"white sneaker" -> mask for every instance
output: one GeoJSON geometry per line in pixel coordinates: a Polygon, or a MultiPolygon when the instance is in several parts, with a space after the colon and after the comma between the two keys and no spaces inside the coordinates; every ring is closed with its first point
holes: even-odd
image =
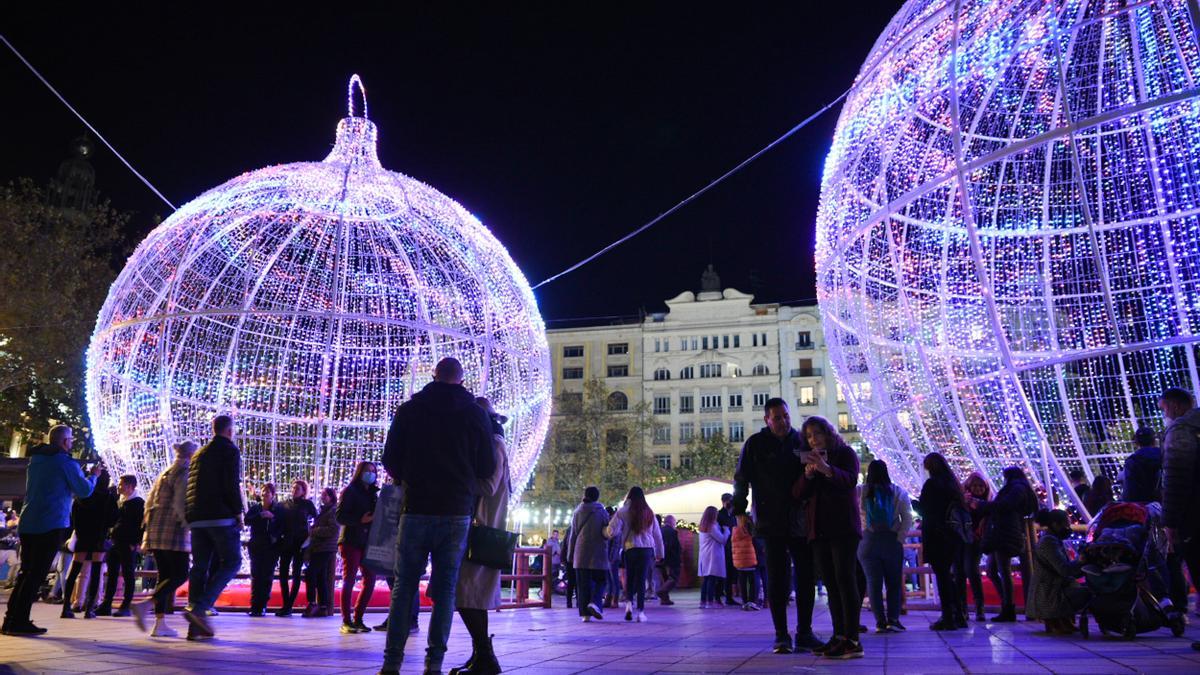
{"type": "Polygon", "coordinates": [[[591,622],[591,616],[586,615],[581,617],[581,622],[586,623],[591,622]]]}
{"type": "Polygon", "coordinates": [[[648,622],[647,616],[644,612],[638,611],[636,618],[636,622],[648,622]]]}
{"type": "Polygon", "coordinates": [[[600,608],[594,603],[590,603],[586,606],[586,610],[590,613],[591,617],[597,620],[603,620],[603,614],[600,608]]]}
{"type": "Polygon", "coordinates": [[[165,618],[157,618],[151,634],[152,637],[178,637],[179,633],[175,630],[169,627],[166,623],[165,618]]]}

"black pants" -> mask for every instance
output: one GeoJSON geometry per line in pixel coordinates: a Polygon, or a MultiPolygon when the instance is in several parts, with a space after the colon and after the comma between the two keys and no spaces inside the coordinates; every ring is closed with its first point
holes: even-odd
{"type": "Polygon", "coordinates": [[[249,549],[251,561],[251,591],[250,608],[252,612],[265,610],[270,600],[271,588],[279,556],[276,550],[268,546],[256,547],[249,549]]]}
{"type": "MultiPolygon", "coordinates": [[[[563,562],[564,580],[564,588],[566,599],[566,608],[572,608],[577,588],[576,584],[577,580],[575,572],[572,565],[568,562],[563,562]]],[[[581,607],[587,603],[580,602],[581,607]]]]}
{"type": "Polygon", "coordinates": [[[742,601],[744,603],[756,602],[758,597],[758,583],[757,572],[754,570],[738,570],[739,585],[742,601]]]}
{"type": "Polygon", "coordinates": [[[114,600],[119,573],[124,582],[123,597],[121,608],[129,608],[135,590],[134,581],[135,555],[132,544],[114,542],[107,554],[105,559],[108,570],[103,605],[110,607],[114,600]]]}
{"type": "Polygon", "coordinates": [[[647,579],[647,571],[653,562],[653,548],[628,548],[624,551],[626,571],[626,591],[629,602],[633,603],[635,610],[642,611],[645,606],[645,594],[647,579]]]}
{"type": "Polygon", "coordinates": [[[603,607],[605,590],[608,574],[606,570],[590,569],[575,569],[574,573],[576,580],[576,587],[578,602],[578,612],[580,616],[587,616],[587,604],[593,603],[599,608],[603,607]]]}
{"type": "MultiPolygon", "coordinates": [[[[734,604],[734,591],[738,584],[739,578],[739,574],[733,564],[732,553],[732,535],[726,541],[724,545],[724,555],[726,570],[726,574],[724,588],[724,593],[726,604],[734,604]]],[[[743,596],[742,602],[747,602],[743,596]]]]}
{"type": "Polygon", "coordinates": [[[828,589],[828,602],[835,635],[854,641],[858,641],[858,631],[862,601],[857,578],[857,552],[859,540],[853,537],[836,539],[821,539],[813,542],[812,547],[817,568],[828,589]]]}
{"type": "Polygon", "coordinates": [[[40,586],[46,578],[55,555],[68,531],[57,529],[45,533],[29,534],[21,534],[20,569],[13,589],[8,601],[6,616],[4,621],[5,625],[16,627],[22,626],[30,622],[30,611],[40,586]]]}
{"type": "Polygon", "coordinates": [[[996,551],[988,555],[987,575],[1000,595],[1002,610],[1009,608],[1014,606],[1014,584],[1011,566],[1011,557],[1009,553],[996,551]]]}
{"type": "Polygon", "coordinates": [[[326,552],[311,552],[305,578],[306,599],[308,604],[327,609],[332,608],[332,583],[329,571],[333,564],[334,551],[326,552]]]}
{"type": "Polygon", "coordinates": [[[154,607],[156,615],[164,615],[170,612],[173,607],[175,593],[182,584],[187,581],[189,572],[189,553],[184,551],[166,550],[153,550],[154,562],[158,569],[158,581],[153,592],[154,607]]]}
{"type": "Polygon", "coordinates": [[[926,561],[934,571],[941,607],[941,618],[944,622],[955,623],[961,617],[960,612],[961,600],[958,594],[958,583],[954,574],[955,560],[961,556],[961,543],[949,533],[933,532],[924,532],[924,550],[926,561]]]}
{"type": "Polygon", "coordinates": [[[982,555],[979,542],[962,546],[959,568],[954,574],[959,585],[959,595],[963,604],[961,611],[966,611],[965,607],[967,595],[967,584],[969,583],[971,592],[977,613],[982,613],[984,609],[984,600],[982,578],[980,571],[980,563],[982,555]]]}
{"type": "Polygon", "coordinates": [[[302,579],[302,569],[304,553],[301,547],[286,547],[279,554],[279,577],[283,609],[292,609],[299,592],[302,579]]]}
{"type": "Polygon", "coordinates": [[[789,596],[792,589],[793,569],[795,573],[794,581],[797,605],[797,633],[803,635],[811,632],[812,617],[815,600],[815,588],[812,553],[804,537],[764,537],[767,574],[767,588],[771,615],[776,634],[781,636],[788,634],[787,615],[789,596]]]}

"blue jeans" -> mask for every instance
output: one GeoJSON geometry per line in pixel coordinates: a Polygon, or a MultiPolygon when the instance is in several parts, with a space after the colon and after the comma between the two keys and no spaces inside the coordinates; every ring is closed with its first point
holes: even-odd
{"type": "Polygon", "coordinates": [[[191,532],[193,564],[189,576],[189,603],[193,612],[203,612],[213,607],[217,599],[228,583],[237,573],[241,564],[240,528],[236,525],[228,526],[193,528],[191,532]]]}
{"type": "Polygon", "coordinates": [[[903,588],[902,571],[904,556],[903,546],[893,531],[883,532],[866,532],[858,548],[858,556],[867,579],[868,594],[877,626],[885,626],[899,621],[903,588]],[[886,611],[885,609],[883,588],[886,584],[886,611]]]}
{"type": "Polygon", "coordinates": [[[400,669],[412,619],[411,606],[428,561],[433,560],[427,594],[434,604],[428,634],[425,670],[439,670],[445,654],[455,608],[455,591],[461,563],[465,555],[471,516],[435,516],[404,513],[400,518],[396,545],[397,551],[389,612],[383,669],[400,669]]]}

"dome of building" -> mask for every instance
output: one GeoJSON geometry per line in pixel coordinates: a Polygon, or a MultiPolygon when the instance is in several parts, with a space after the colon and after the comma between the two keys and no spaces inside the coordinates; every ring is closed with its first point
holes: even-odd
{"type": "Polygon", "coordinates": [[[1156,400],[1166,386],[1196,389],[1200,307],[1200,58],[1195,27],[1186,0],[1145,3],[911,0],[902,7],[869,54],[844,105],[825,167],[817,226],[818,295],[833,362],[852,413],[873,453],[889,462],[894,476],[911,489],[923,481],[922,455],[939,450],[961,474],[978,470],[997,485],[1004,466],[1018,465],[1066,502],[1067,473],[1117,475],[1139,425],[1163,426],[1156,400]]]}
{"type": "Polygon", "coordinates": [[[382,168],[376,155],[377,127],[366,116],[365,95],[360,116],[353,113],[338,124],[335,147],[325,160],[273,166],[241,175],[185,204],[144,239],[114,283],[101,312],[87,356],[88,409],[96,448],[113,470],[151,479],[170,462],[172,443],[187,439],[206,441],[214,414],[233,414],[248,484],[306,479],[318,486],[343,486],[359,460],[379,460],[393,410],[429,382],[438,359],[456,356],[466,368],[466,388],[489,398],[506,417],[512,482],[518,494],[531,475],[546,432],[551,404],[551,370],[543,323],[527,281],[499,241],[461,205],[424,183],[382,168]]]}

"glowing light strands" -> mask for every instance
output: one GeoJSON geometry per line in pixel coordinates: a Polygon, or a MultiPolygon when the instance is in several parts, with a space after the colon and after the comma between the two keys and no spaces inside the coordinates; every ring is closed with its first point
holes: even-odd
{"type": "Polygon", "coordinates": [[[890,462],[900,483],[917,490],[923,478],[921,457],[940,450],[961,473],[978,470],[996,485],[1005,466],[1016,464],[1061,500],[1075,499],[1064,477],[1073,469],[1116,477],[1138,425],[1161,425],[1156,399],[1167,385],[1200,389],[1196,366],[1200,304],[1200,51],[1186,0],[1161,0],[1123,5],[1095,0],[988,2],[981,0],[912,0],[904,5],[869,54],[842,111],[824,171],[816,244],[818,292],[835,371],[846,390],[848,404],[872,451],[890,462]]]}
{"type": "Polygon", "coordinates": [[[438,359],[452,355],[464,362],[467,388],[489,398],[510,419],[507,429],[513,485],[526,485],[547,431],[552,396],[550,362],[543,323],[527,280],[492,234],[459,204],[423,183],[381,167],[376,150],[378,128],[366,116],[365,90],[356,75],[349,83],[349,116],[338,123],[335,145],[324,161],[273,166],[241,175],[185,204],[140,244],[113,285],[99,317],[87,356],[88,409],[98,449],[114,470],[151,478],[169,463],[172,444],[184,439],[206,440],[211,416],[224,412],[235,414],[248,483],[308,479],[318,485],[344,485],[359,460],[378,460],[393,410],[428,382],[438,359]],[[362,95],[361,116],[355,115],[355,87],[362,95]]]}

